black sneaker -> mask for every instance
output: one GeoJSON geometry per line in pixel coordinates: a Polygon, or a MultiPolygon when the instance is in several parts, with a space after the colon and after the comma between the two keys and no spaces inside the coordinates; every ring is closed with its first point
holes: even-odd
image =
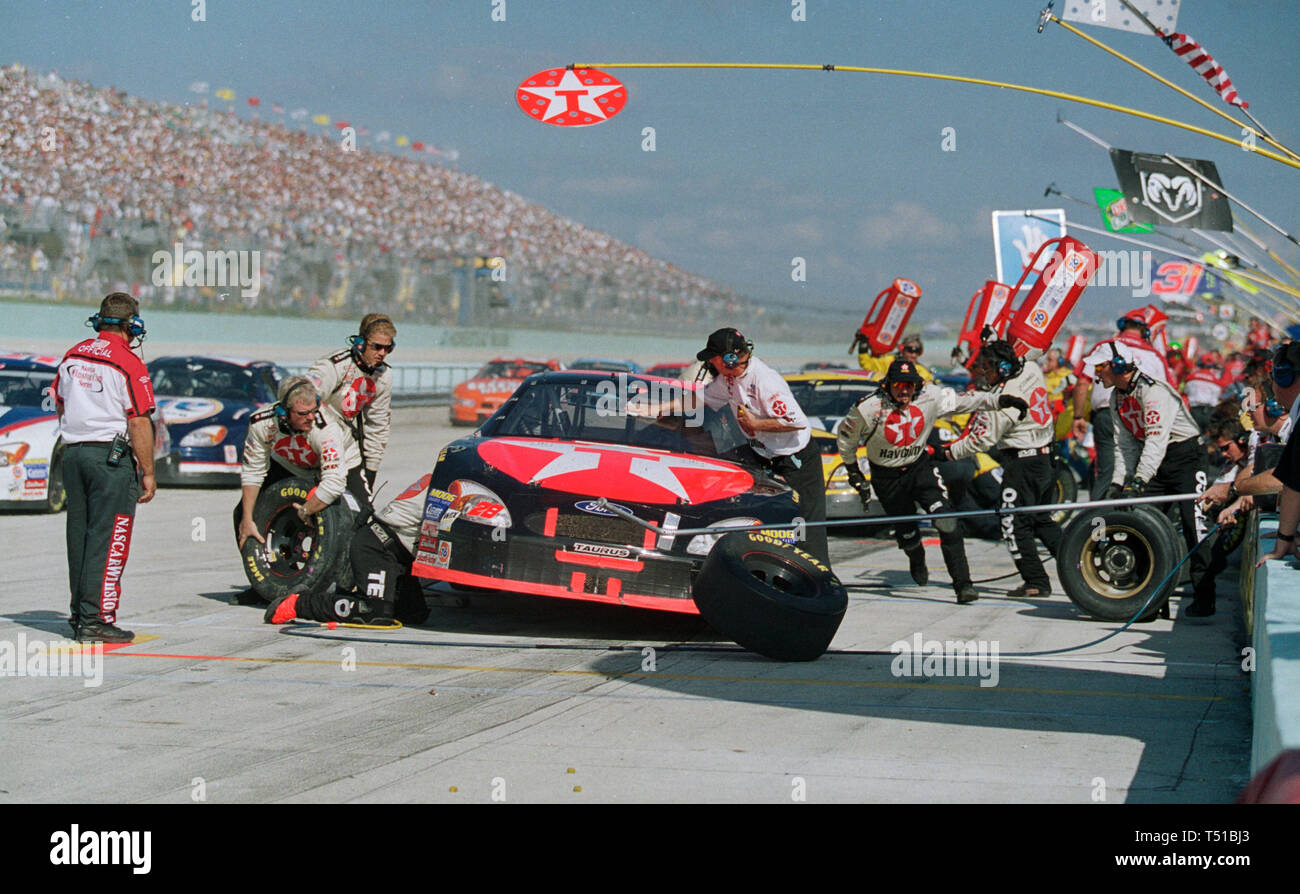
{"type": "Polygon", "coordinates": [[[972,584],[966,583],[955,588],[957,596],[957,602],[960,604],[968,604],[975,601],[979,598],[978,594],[972,584]]]}
{"type": "Polygon", "coordinates": [[[907,553],[909,560],[911,577],[918,586],[926,586],[928,583],[928,570],[926,564],[924,549],[918,549],[907,553]]]}
{"type": "Polygon", "coordinates": [[[133,642],[135,636],[133,632],[121,629],[113,624],[97,620],[80,625],[76,632],[76,641],[81,642],[124,643],[133,642]]]}

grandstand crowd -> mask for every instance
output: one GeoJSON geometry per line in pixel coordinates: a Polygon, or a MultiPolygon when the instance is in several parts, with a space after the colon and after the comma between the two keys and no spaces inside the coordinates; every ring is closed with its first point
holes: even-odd
{"type": "MultiPolygon", "coordinates": [[[[206,108],[158,103],[53,75],[37,76],[16,64],[0,70],[0,214],[14,221],[58,222],[69,261],[98,239],[136,238],[166,250],[177,240],[200,250],[258,249],[262,252],[264,299],[279,308],[310,312],[328,301],[327,288],[276,289],[277,272],[286,258],[306,252],[334,267],[325,282],[335,287],[372,265],[415,265],[439,260],[493,256],[506,258],[512,318],[542,322],[584,321],[600,310],[606,325],[657,319],[690,323],[702,315],[744,313],[741,296],[462,171],[376,151],[343,152],[339,140],[206,108]]],[[[8,242],[0,259],[6,268],[41,272],[61,264],[37,245],[8,242]]],[[[125,285],[140,298],[152,298],[153,284],[137,272],[125,285]]],[[[104,282],[86,286],[92,296],[116,284],[104,282]]],[[[82,279],[102,273],[82,270],[82,279]]]]}

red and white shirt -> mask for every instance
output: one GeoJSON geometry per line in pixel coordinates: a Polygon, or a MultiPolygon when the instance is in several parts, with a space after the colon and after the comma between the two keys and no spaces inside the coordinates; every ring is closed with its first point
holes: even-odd
{"type": "Polygon", "coordinates": [[[750,439],[755,451],[766,458],[797,453],[807,445],[811,436],[811,425],[781,375],[759,359],[751,358],[744,373],[734,377],[718,375],[700,391],[706,406],[716,410],[728,405],[738,410],[742,408],[753,416],[777,419],[786,425],[799,426],[798,430],[781,432],[757,431],[750,439]]]}
{"type": "Polygon", "coordinates": [[[1114,337],[1100,341],[1087,352],[1075,371],[1081,381],[1092,383],[1091,406],[1094,411],[1109,406],[1111,391],[1096,376],[1093,358],[1099,356],[1109,360],[1111,355],[1107,345],[1112,342],[1118,342],[1128,349],[1142,373],[1154,379],[1174,384],[1165,358],[1135,332],[1124,332],[1114,337]]]}
{"type": "Polygon", "coordinates": [[[360,454],[353,439],[320,410],[316,412],[311,428],[305,432],[292,431],[276,414],[273,406],[256,412],[250,419],[241,466],[241,486],[261,486],[273,460],[296,475],[318,480],[316,495],[323,503],[330,504],[346,490],[348,470],[360,465],[360,454]]]}
{"type": "Polygon", "coordinates": [[[67,443],[111,441],[117,435],[126,435],[128,418],[150,415],[156,409],[151,382],[145,365],[131,349],[125,336],[108,330],[80,343],[68,351],[59,365],[53,389],[58,404],[62,410],[61,439],[67,443]]]}
{"type": "Polygon", "coordinates": [[[341,423],[344,430],[351,434],[363,454],[366,470],[378,471],[385,454],[390,435],[391,405],[393,375],[390,366],[381,363],[369,373],[363,372],[349,349],[316,361],[307,374],[315,385],[324,403],[341,423]]]}

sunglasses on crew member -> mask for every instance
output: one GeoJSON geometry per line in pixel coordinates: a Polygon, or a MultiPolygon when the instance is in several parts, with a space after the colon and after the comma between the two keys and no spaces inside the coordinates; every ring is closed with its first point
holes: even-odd
{"type": "Polygon", "coordinates": [[[395,342],[385,343],[367,342],[366,347],[371,350],[382,351],[386,353],[391,353],[396,347],[395,342]]]}

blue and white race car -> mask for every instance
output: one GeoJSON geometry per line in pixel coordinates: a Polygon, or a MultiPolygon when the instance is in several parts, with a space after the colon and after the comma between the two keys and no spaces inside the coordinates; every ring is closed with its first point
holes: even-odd
{"type": "Polygon", "coordinates": [[[42,509],[56,513],[64,508],[66,497],[61,471],[62,461],[58,419],[51,389],[60,358],[22,353],[0,353],[0,509],[42,509]]]}
{"type": "Polygon", "coordinates": [[[275,402],[278,383],[289,373],[270,361],[256,361],[238,358],[198,356],[169,356],[153,360],[147,364],[157,402],[170,430],[173,448],[167,462],[158,464],[159,484],[238,485],[241,459],[250,416],[260,408],[275,402]]]}

